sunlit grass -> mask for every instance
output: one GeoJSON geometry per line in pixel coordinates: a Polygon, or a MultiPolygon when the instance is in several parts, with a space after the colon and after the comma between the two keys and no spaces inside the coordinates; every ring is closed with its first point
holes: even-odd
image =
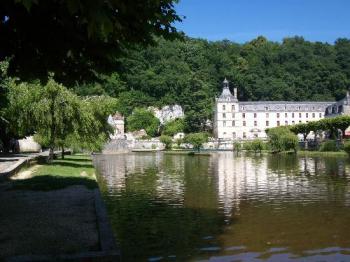
{"type": "Polygon", "coordinates": [[[28,179],[18,180],[12,181],[13,185],[12,189],[43,190],[52,190],[64,188],[68,186],[75,185],[84,185],[89,188],[93,188],[97,187],[95,176],[95,170],[92,164],[91,157],[87,155],[72,155],[70,156],[65,156],[65,159],[61,160],[61,159],[54,160],[52,164],[44,164],[34,171],[32,177],[28,179]]]}

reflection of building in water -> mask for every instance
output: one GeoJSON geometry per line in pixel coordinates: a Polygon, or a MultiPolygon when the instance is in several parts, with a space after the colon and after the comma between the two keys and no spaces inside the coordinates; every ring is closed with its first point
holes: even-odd
{"type": "MultiPolygon", "coordinates": [[[[257,156],[259,157],[236,156],[232,153],[224,152],[226,153],[219,153],[214,156],[217,167],[217,182],[219,198],[220,203],[226,214],[230,215],[233,209],[239,213],[239,206],[242,200],[264,201],[276,204],[276,208],[283,208],[282,202],[287,202],[291,200],[305,204],[309,202],[321,201],[325,200],[330,195],[325,193],[326,191],[335,190],[331,175],[343,176],[350,171],[343,160],[334,159],[334,163],[328,160],[316,158],[300,158],[292,156],[283,156],[279,157],[273,156],[257,156]],[[323,175],[324,180],[316,179],[313,176],[323,175]],[[287,163],[292,162],[292,164],[287,163]]],[[[346,193],[339,190],[339,194],[346,193]]]]}

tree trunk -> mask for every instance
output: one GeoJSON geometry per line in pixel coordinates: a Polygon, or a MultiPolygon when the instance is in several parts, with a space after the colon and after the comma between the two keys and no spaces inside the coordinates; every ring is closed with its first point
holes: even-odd
{"type": "Polygon", "coordinates": [[[50,164],[53,160],[54,156],[54,147],[52,146],[51,145],[49,151],[48,161],[50,164]]]}
{"type": "Polygon", "coordinates": [[[64,146],[62,146],[61,149],[61,158],[63,161],[65,152],[64,150],[64,146]]]}

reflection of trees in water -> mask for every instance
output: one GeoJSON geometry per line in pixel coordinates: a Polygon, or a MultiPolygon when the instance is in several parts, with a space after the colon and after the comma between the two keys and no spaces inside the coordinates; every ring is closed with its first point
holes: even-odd
{"type": "Polygon", "coordinates": [[[297,155],[293,154],[270,154],[266,156],[267,160],[267,168],[271,170],[273,172],[277,174],[285,174],[289,175],[290,174],[294,174],[298,171],[299,167],[299,163],[297,155]]]}
{"type": "MultiPolygon", "coordinates": [[[[224,219],[217,211],[217,202],[215,186],[215,180],[208,170],[210,166],[209,157],[164,156],[161,162],[152,164],[141,172],[136,172],[126,176],[124,188],[120,192],[117,198],[112,196],[107,197],[107,204],[113,227],[116,231],[120,242],[124,257],[127,261],[144,259],[152,256],[171,255],[176,254],[178,260],[187,260],[189,255],[199,253],[198,249],[209,241],[202,238],[209,236],[217,235],[221,230],[224,219]],[[182,186],[180,194],[175,195],[179,182],[182,186]],[[177,199],[181,195],[182,202],[177,199]]],[[[136,166],[136,170],[141,170],[136,166]]]]}

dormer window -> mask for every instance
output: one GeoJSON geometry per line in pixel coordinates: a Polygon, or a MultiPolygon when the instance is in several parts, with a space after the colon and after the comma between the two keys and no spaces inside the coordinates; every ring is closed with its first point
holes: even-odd
{"type": "Polygon", "coordinates": [[[269,107],[265,106],[265,111],[268,111],[269,109],[269,107]]]}

